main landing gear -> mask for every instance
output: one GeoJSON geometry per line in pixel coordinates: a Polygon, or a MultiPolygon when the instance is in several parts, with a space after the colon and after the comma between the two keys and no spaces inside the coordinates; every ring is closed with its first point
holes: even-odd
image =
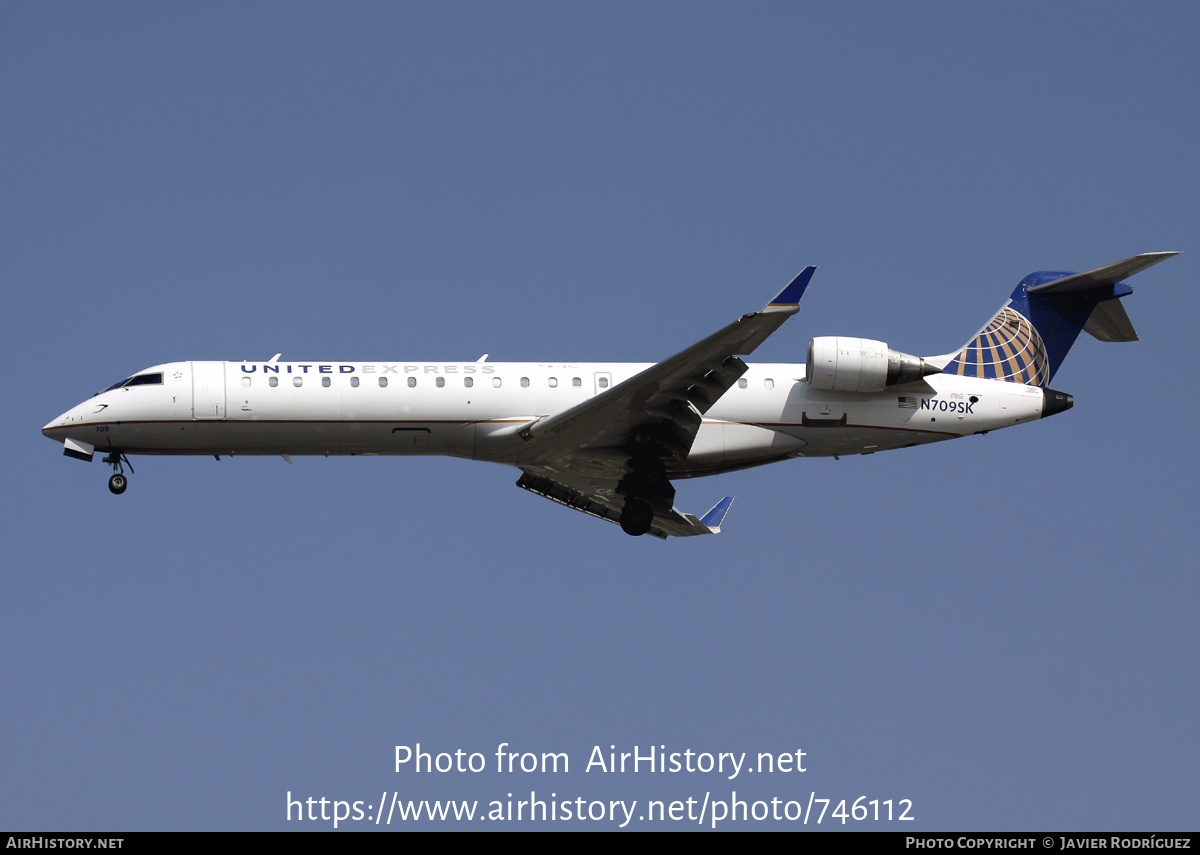
{"type": "Polygon", "coordinates": [[[654,517],[653,510],[649,504],[643,500],[635,497],[628,497],[625,502],[620,517],[620,526],[625,533],[635,537],[645,534],[650,530],[654,517]]]}
{"type": "Polygon", "coordinates": [[[629,464],[631,471],[620,483],[618,491],[626,496],[619,522],[623,531],[632,536],[639,536],[648,533],[654,521],[654,513],[650,501],[660,500],[668,504],[673,503],[675,490],[668,480],[662,459],[655,454],[643,453],[633,455],[629,464]]]}
{"type": "Polygon", "coordinates": [[[112,451],[102,459],[103,463],[111,465],[115,471],[108,481],[109,490],[116,495],[122,494],[127,489],[128,480],[124,473],[124,465],[128,465],[131,475],[134,471],[132,465],[126,456],[122,452],[112,451]]]}

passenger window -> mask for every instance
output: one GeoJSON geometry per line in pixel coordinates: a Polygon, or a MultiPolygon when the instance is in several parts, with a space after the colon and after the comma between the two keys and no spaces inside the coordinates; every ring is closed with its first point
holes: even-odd
{"type": "Polygon", "coordinates": [[[558,384],[557,378],[553,377],[548,378],[548,385],[552,388],[556,388],[558,384]]]}
{"type": "Polygon", "coordinates": [[[321,380],[322,387],[326,387],[326,388],[330,387],[331,383],[331,378],[327,377],[323,377],[321,380]]]}
{"type": "Polygon", "coordinates": [[[385,377],[378,378],[378,384],[380,388],[386,388],[388,384],[388,379],[389,378],[385,377]]]}
{"type": "Polygon", "coordinates": [[[737,384],[739,388],[744,389],[748,387],[748,381],[744,378],[739,379],[737,384]]]}
{"type": "Polygon", "coordinates": [[[407,378],[407,384],[410,388],[414,388],[417,384],[416,377],[411,377],[411,376],[407,378]]]}
{"type": "Polygon", "coordinates": [[[436,387],[441,388],[445,386],[445,379],[439,376],[435,379],[435,383],[436,387]]]}
{"type": "Polygon", "coordinates": [[[301,387],[303,383],[303,378],[298,376],[293,378],[293,385],[296,387],[301,387]]]}
{"type": "Polygon", "coordinates": [[[572,380],[572,387],[581,387],[581,378],[575,376],[572,380]]]}
{"type": "Polygon", "coordinates": [[[774,389],[774,382],[772,378],[767,378],[764,383],[766,389],[774,389]]]}
{"type": "Polygon", "coordinates": [[[502,384],[502,381],[500,377],[493,377],[493,386],[496,388],[500,388],[502,384]]]}
{"type": "Polygon", "coordinates": [[[241,385],[247,388],[251,386],[251,378],[244,376],[241,379],[241,385]]]}
{"type": "Polygon", "coordinates": [[[525,388],[529,387],[530,382],[528,377],[522,377],[520,380],[520,385],[525,388]]]}
{"type": "Polygon", "coordinates": [[[467,389],[473,387],[473,377],[464,377],[464,385],[467,389]]]}
{"type": "Polygon", "coordinates": [[[358,377],[350,377],[350,386],[356,388],[360,386],[360,382],[358,377]]]}
{"type": "Polygon", "coordinates": [[[270,377],[268,382],[270,387],[278,387],[278,378],[274,376],[270,377]]]}

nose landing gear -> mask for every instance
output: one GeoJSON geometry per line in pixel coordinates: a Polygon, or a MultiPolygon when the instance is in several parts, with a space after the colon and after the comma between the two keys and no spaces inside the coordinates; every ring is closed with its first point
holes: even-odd
{"type": "Polygon", "coordinates": [[[115,471],[108,481],[109,491],[116,495],[122,494],[127,488],[128,480],[124,473],[124,465],[128,465],[131,475],[134,471],[132,465],[126,456],[122,453],[114,451],[102,459],[103,463],[111,465],[115,471]]]}

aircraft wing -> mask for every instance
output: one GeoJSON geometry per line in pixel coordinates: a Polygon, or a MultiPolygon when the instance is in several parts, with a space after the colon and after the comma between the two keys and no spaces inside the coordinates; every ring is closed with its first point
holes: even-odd
{"type": "MultiPolygon", "coordinates": [[[[616,492],[616,482],[558,473],[550,474],[526,468],[517,482],[518,486],[568,507],[614,523],[619,524],[624,498],[616,492]]],[[[651,503],[655,511],[653,524],[647,533],[662,539],[672,536],[680,537],[719,533],[722,522],[733,501],[733,497],[725,497],[700,518],[677,510],[665,503],[651,503]]]]}
{"type": "Polygon", "coordinates": [[[620,448],[640,440],[653,442],[681,462],[687,455],[705,413],[748,368],[738,355],[749,355],[791,316],[800,310],[798,304],[816,268],[807,266],[759,312],[749,313],[696,344],[571,409],[535,422],[520,433],[530,443],[533,463],[552,467],[557,476],[570,469],[569,460],[572,456],[588,457],[587,449],[620,448]]]}

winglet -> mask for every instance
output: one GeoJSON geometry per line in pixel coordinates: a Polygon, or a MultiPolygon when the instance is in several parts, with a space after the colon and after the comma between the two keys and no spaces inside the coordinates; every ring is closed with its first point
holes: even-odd
{"type": "Polygon", "coordinates": [[[721,525],[735,497],[727,496],[722,499],[699,520],[705,526],[714,534],[720,533],[721,529],[721,525]]]}
{"type": "Polygon", "coordinates": [[[816,269],[815,266],[810,265],[804,269],[764,307],[763,312],[781,312],[796,313],[799,309],[799,303],[816,269]]]}

